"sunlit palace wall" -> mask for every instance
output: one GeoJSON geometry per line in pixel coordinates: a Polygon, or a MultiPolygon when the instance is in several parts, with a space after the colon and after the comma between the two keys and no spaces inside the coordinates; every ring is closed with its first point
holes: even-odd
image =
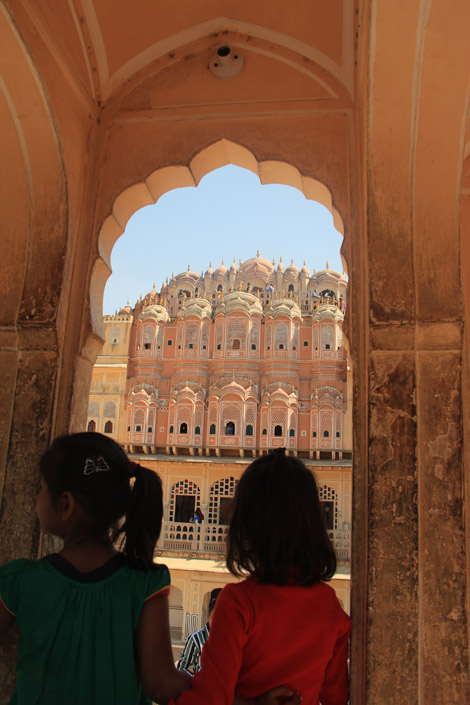
{"type": "Polygon", "coordinates": [[[291,263],[286,269],[258,256],[228,269],[223,264],[213,271],[211,266],[200,276],[190,271],[174,276],[158,292],[154,289],[132,307],[128,305],[114,316],[104,316],[106,341],[95,366],[88,412],[88,428],[111,434],[133,452],[214,455],[253,455],[279,446],[308,459],[351,457],[351,428],[347,398],[348,358],[343,344],[342,327],[346,303],[346,277],[327,268],[311,276],[305,265],[300,270],[291,263]]]}

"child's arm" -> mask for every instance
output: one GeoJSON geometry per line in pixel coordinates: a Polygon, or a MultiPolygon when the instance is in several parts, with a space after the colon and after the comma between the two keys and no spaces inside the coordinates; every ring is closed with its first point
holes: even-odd
{"type": "Polygon", "coordinates": [[[0,597],[0,640],[8,630],[15,620],[14,615],[9,611],[7,609],[3,604],[0,597]]]}
{"type": "Polygon", "coordinates": [[[336,643],[333,655],[327,667],[324,680],[320,694],[320,702],[324,705],[346,705],[349,697],[349,688],[347,662],[348,652],[348,645],[351,628],[350,626],[338,639],[336,643]]]}
{"type": "Polygon", "coordinates": [[[176,699],[182,692],[190,687],[191,677],[175,668],[173,658],[170,639],[168,597],[164,594],[147,600],[142,612],[136,634],[136,646],[141,678],[145,694],[161,705],[165,705],[169,699],[176,699]]]}

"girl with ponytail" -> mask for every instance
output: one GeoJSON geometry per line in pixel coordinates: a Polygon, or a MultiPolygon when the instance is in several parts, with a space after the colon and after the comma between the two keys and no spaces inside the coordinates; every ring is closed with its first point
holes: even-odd
{"type": "Polygon", "coordinates": [[[36,561],[17,559],[0,568],[0,636],[15,619],[20,633],[16,689],[10,702],[19,705],[139,705],[150,702],[144,695],[135,643],[139,631],[146,627],[141,618],[148,602],[158,603],[159,620],[153,627],[162,631],[162,654],[156,654],[168,667],[163,676],[170,694],[179,694],[187,685],[187,677],[174,669],[168,630],[168,598],[170,579],[168,568],[153,562],[154,549],[161,530],[163,508],[161,480],[155,472],[130,461],[124,451],[114,440],[98,433],[85,432],[57,438],[40,459],[40,490],[35,504],[42,532],[60,537],[63,541],[63,550],[36,561]],[[121,551],[114,547],[121,536],[121,551]]]}

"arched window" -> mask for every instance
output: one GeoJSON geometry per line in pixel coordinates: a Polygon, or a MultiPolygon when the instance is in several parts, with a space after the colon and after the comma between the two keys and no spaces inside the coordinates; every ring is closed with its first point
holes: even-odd
{"type": "Polygon", "coordinates": [[[220,292],[222,291],[222,284],[219,284],[217,288],[217,291],[220,292]]]}
{"type": "Polygon", "coordinates": [[[235,426],[234,422],[230,421],[226,424],[225,433],[225,435],[235,435],[235,426]]]}
{"type": "Polygon", "coordinates": [[[329,435],[330,435],[328,430],[326,430],[323,432],[323,436],[325,437],[329,437],[329,435]]]}
{"type": "Polygon", "coordinates": [[[196,426],[194,431],[195,435],[200,435],[200,426],[196,426]]]}
{"type": "Polygon", "coordinates": [[[113,429],[113,425],[112,421],[108,420],[109,421],[106,421],[104,428],[104,432],[107,433],[112,433],[113,429]]]}
{"type": "Polygon", "coordinates": [[[211,424],[210,426],[209,433],[211,435],[215,435],[216,431],[216,427],[215,424],[211,424]]]}
{"type": "Polygon", "coordinates": [[[295,431],[292,427],[289,431],[289,435],[290,437],[294,437],[295,435],[295,431]]]}
{"type": "Polygon", "coordinates": [[[288,292],[294,292],[294,285],[292,284],[290,284],[288,288],[288,292]]]}
{"type": "Polygon", "coordinates": [[[184,422],[180,424],[180,433],[183,434],[187,434],[187,423],[184,422]]]}
{"type": "Polygon", "coordinates": [[[173,425],[170,425],[169,429],[169,433],[172,434],[174,430],[174,429],[173,425]]]}
{"type": "Polygon", "coordinates": [[[265,428],[263,429],[262,430],[262,435],[267,435],[267,429],[265,428]]]}
{"type": "Polygon", "coordinates": [[[232,349],[235,350],[239,350],[240,348],[240,340],[238,339],[234,339],[232,343],[232,349]]]}
{"type": "Polygon", "coordinates": [[[95,432],[96,430],[96,423],[94,420],[90,420],[87,427],[87,431],[91,432],[95,432]]]}
{"type": "Polygon", "coordinates": [[[274,429],[274,436],[281,436],[283,435],[282,430],[282,426],[280,425],[276,425],[274,429]]]}
{"type": "Polygon", "coordinates": [[[249,425],[246,426],[245,433],[246,436],[253,436],[253,426],[249,424],[249,425]]]}
{"type": "Polygon", "coordinates": [[[284,348],[284,346],[281,342],[279,345],[279,350],[283,350],[284,348]]]}

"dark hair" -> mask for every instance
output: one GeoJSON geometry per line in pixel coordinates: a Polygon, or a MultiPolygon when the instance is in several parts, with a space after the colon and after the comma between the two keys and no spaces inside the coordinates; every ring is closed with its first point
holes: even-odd
{"type": "Polygon", "coordinates": [[[249,466],[241,477],[235,492],[232,517],[229,528],[226,563],[230,572],[239,578],[245,571],[255,576],[261,583],[283,585],[292,582],[299,584],[310,585],[319,580],[328,580],[334,575],[336,568],[336,554],[328,536],[314,476],[301,461],[293,457],[286,457],[283,452],[276,451],[257,459],[249,466]]]}
{"type": "Polygon", "coordinates": [[[147,569],[152,565],[155,545],[160,534],[163,512],[162,483],[157,473],[136,463],[131,462],[125,452],[113,439],[96,432],[85,432],[57,437],[40,459],[40,472],[54,501],[64,492],[70,492],[82,506],[89,518],[92,530],[99,531],[114,528],[113,540],[123,533],[124,539],[123,552],[132,566],[147,569]],[[125,515],[125,520],[121,527],[117,527],[118,520],[125,515]]]}
{"type": "Polygon", "coordinates": [[[208,614],[210,615],[213,611],[214,609],[219,595],[222,590],[222,588],[216,588],[212,590],[210,594],[210,598],[208,608],[208,614]]]}

